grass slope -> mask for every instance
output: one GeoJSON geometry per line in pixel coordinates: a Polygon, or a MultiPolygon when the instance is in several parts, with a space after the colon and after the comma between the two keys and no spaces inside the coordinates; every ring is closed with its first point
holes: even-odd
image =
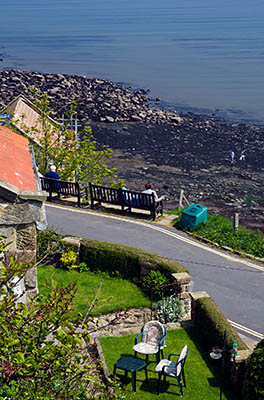
{"type": "Polygon", "coordinates": [[[51,266],[42,266],[38,268],[38,278],[40,294],[47,296],[49,292],[49,288],[46,286],[46,282],[51,282],[52,279],[56,281],[61,287],[75,281],[77,282],[77,291],[74,304],[74,310],[71,314],[71,319],[75,319],[78,318],[78,313],[85,314],[90,304],[91,304],[101,283],[103,284],[94,308],[89,315],[98,316],[104,314],[126,309],[131,308],[150,307],[150,301],[137,286],[127,280],[125,280],[118,278],[110,278],[107,274],[87,272],[69,271],[62,269],[55,268],[51,266]]]}
{"type": "Polygon", "coordinates": [[[243,227],[239,226],[238,231],[234,231],[232,221],[224,217],[218,215],[214,216],[209,214],[207,223],[198,225],[192,232],[196,233],[210,240],[217,243],[222,246],[227,246],[233,249],[247,253],[251,254],[257,257],[264,257],[264,239],[263,235],[259,232],[255,231],[251,231],[243,227]]]}

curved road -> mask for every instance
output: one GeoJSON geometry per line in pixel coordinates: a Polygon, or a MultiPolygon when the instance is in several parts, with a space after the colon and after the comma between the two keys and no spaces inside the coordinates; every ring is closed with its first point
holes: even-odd
{"type": "Polygon", "coordinates": [[[173,229],[156,224],[127,219],[121,217],[95,213],[87,211],[59,207],[50,205],[45,208],[49,226],[62,229],[65,234],[71,234],[83,237],[122,244],[147,250],[172,259],[179,262],[188,268],[194,282],[193,291],[205,290],[215,301],[225,315],[233,324],[237,330],[247,336],[260,340],[264,332],[264,297],[263,293],[264,283],[264,266],[226,254],[189,238],[188,236],[173,229]]]}

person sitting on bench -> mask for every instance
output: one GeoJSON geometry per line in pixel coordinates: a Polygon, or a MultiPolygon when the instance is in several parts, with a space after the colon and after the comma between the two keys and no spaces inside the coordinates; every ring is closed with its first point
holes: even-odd
{"type": "Polygon", "coordinates": [[[152,185],[151,182],[146,182],[145,187],[145,189],[146,190],[142,191],[142,193],[151,194],[153,193],[156,201],[158,200],[158,196],[155,190],[152,189],[152,185]]]}
{"type": "MultiPolygon", "coordinates": [[[[59,180],[60,180],[60,177],[58,173],[56,173],[56,167],[55,165],[51,165],[50,167],[50,171],[46,173],[44,177],[50,179],[59,180]]],[[[50,193],[54,191],[54,192],[58,192],[60,190],[60,183],[55,181],[54,183],[52,180],[50,181],[49,182],[49,191],[50,193]]],[[[60,198],[60,194],[58,193],[58,198],[60,198]]],[[[51,199],[51,195],[50,194],[49,199],[51,199]]]]}
{"type": "Polygon", "coordinates": [[[45,174],[45,177],[53,179],[55,179],[59,180],[60,178],[59,174],[57,173],[56,172],[56,167],[55,165],[51,165],[50,167],[50,171],[45,174]]]}
{"type": "Polygon", "coordinates": [[[139,202],[138,194],[134,193],[126,193],[126,191],[128,191],[126,184],[123,184],[122,189],[123,192],[124,190],[123,197],[124,195],[125,204],[131,207],[136,206],[140,203],[139,202]]]}

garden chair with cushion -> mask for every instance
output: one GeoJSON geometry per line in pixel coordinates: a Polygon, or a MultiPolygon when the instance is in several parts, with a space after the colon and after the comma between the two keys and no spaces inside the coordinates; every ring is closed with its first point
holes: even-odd
{"type": "Polygon", "coordinates": [[[148,362],[148,356],[152,354],[156,354],[156,364],[158,364],[160,359],[160,352],[164,358],[163,351],[165,344],[165,340],[167,332],[165,327],[158,321],[150,321],[145,323],[141,330],[140,334],[136,336],[135,340],[135,344],[133,347],[135,354],[135,358],[137,355],[137,353],[146,354],[146,362],[148,362]],[[138,341],[141,336],[141,340],[139,343],[138,341]]]}
{"type": "Polygon", "coordinates": [[[164,376],[164,381],[166,381],[166,376],[172,377],[177,379],[177,381],[179,388],[180,392],[180,396],[183,396],[182,387],[182,379],[185,388],[186,384],[184,372],[184,366],[189,350],[186,345],[185,345],[180,354],[172,353],[170,353],[168,359],[162,359],[158,364],[155,369],[155,372],[158,372],[159,376],[158,379],[158,383],[157,392],[159,395],[160,389],[161,377],[164,376]],[[169,360],[173,356],[177,356],[178,358],[176,362],[169,360]]]}

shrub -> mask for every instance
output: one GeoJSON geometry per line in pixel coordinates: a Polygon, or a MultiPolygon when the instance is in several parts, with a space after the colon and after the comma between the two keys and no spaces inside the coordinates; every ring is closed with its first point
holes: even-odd
{"type": "Polygon", "coordinates": [[[80,266],[77,263],[78,254],[76,253],[74,249],[70,248],[66,248],[68,249],[63,250],[62,254],[61,254],[59,266],[69,270],[76,269],[80,266]]]}
{"type": "Polygon", "coordinates": [[[128,279],[135,282],[139,280],[141,276],[141,270],[146,268],[160,270],[167,278],[171,273],[182,272],[188,272],[187,269],[180,264],[172,260],[161,257],[153,253],[138,249],[126,246],[92,240],[82,240],[80,248],[79,260],[87,264],[92,272],[101,271],[106,272],[111,276],[119,276],[124,279],[128,279]]]}
{"type": "Polygon", "coordinates": [[[202,339],[208,351],[215,346],[223,346],[224,336],[224,332],[226,332],[226,346],[230,351],[233,347],[233,343],[237,343],[240,350],[247,349],[247,347],[242,340],[230,323],[225,317],[219,308],[211,297],[203,297],[196,300],[195,305],[195,323],[198,329],[199,329],[203,332],[202,339]]]}
{"type": "Polygon", "coordinates": [[[251,355],[248,359],[246,363],[246,367],[244,380],[243,385],[243,400],[262,400],[264,397],[264,339],[259,342],[251,355]]]}
{"type": "Polygon", "coordinates": [[[81,262],[79,265],[79,268],[80,272],[85,272],[90,271],[90,269],[86,263],[85,262],[81,262]]]}
{"type": "Polygon", "coordinates": [[[55,399],[63,396],[67,397],[68,393],[82,387],[82,381],[85,387],[85,376],[89,371],[89,367],[85,365],[89,360],[88,356],[81,353],[81,340],[87,341],[89,338],[76,332],[74,327],[65,320],[71,306],[75,292],[75,285],[71,285],[58,291],[55,282],[48,298],[36,297],[29,305],[18,303],[19,295],[12,292],[12,279],[16,276],[22,279],[27,268],[25,265],[19,265],[14,260],[8,265],[2,263],[1,268],[3,272],[0,281],[0,345],[1,349],[0,380],[1,391],[13,399],[36,399],[55,399]],[[65,368],[65,360],[67,360],[67,368],[65,368]]]}
{"type": "Polygon", "coordinates": [[[56,257],[63,247],[64,246],[63,241],[63,234],[54,229],[50,228],[44,231],[37,231],[37,261],[41,260],[41,264],[50,263],[56,261],[56,257]]]}
{"type": "Polygon", "coordinates": [[[148,295],[152,296],[154,298],[159,299],[163,297],[164,291],[164,287],[158,287],[161,285],[165,285],[167,281],[165,275],[158,270],[152,270],[150,273],[142,277],[141,281],[142,287],[148,291],[148,295]]]}
{"type": "Polygon", "coordinates": [[[91,271],[94,272],[98,271],[107,272],[111,276],[121,276],[122,278],[129,279],[133,280],[134,277],[139,278],[140,274],[140,269],[138,265],[136,256],[125,251],[122,251],[122,249],[115,248],[109,244],[101,243],[98,242],[88,246],[85,245],[81,245],[80,254],[80,261],[88,264],[91,271]]]}
{"type": "Polygon", "coordinates": [[[157,310],[159,318],[162,323],[175,322],[179,321],[179,320],[182,315],[184,310],[183,305],[179,299],[173,295],[166,297],[157,302],[153,305],[153,308],[157,310]]]}

